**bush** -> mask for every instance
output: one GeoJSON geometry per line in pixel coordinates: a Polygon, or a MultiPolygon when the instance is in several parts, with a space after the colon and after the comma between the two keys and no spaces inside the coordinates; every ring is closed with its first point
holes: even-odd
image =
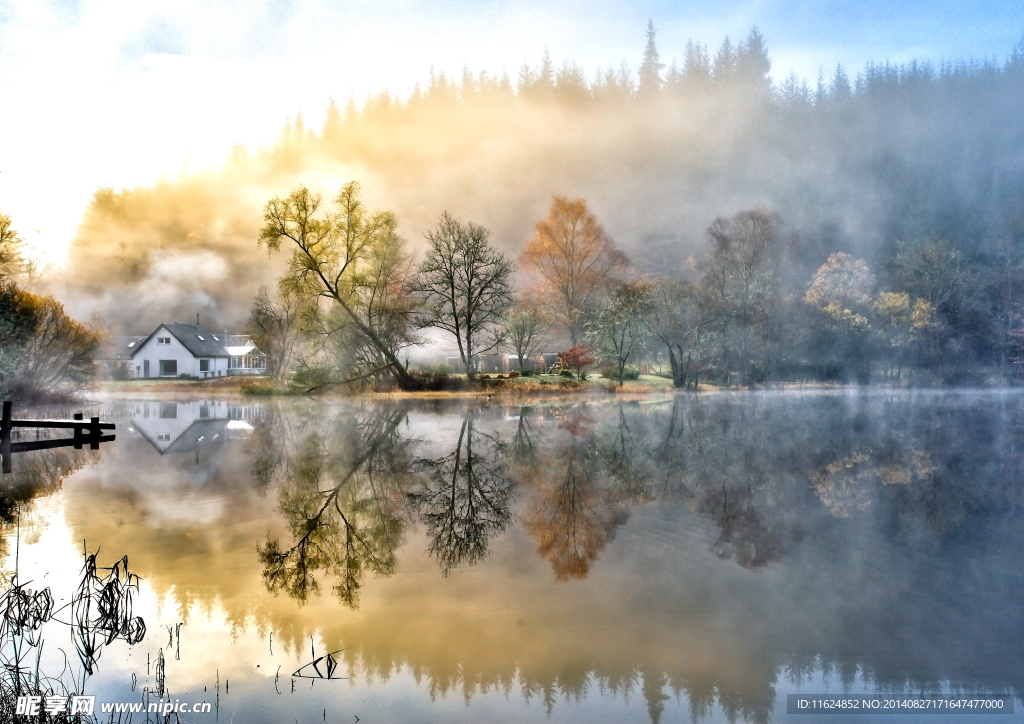
{"type": "Polygon", "coordinates": [[[535,370],[531,367],[525,368],[520,372],[523,377],[531,377],[535,375],[535,370]]]}
{"type": "Polygon", "coordinates": [[[468,382],[465,378],[459,377],[453,377],[449,375],[436,372],[429,374],[414,372],[409,374],[413,380],[413,385],[411,390],[418,391],[456,391],[468,388],[468,382]]]}
{"type": "Polygon", "coordinates": [[[640,376],[639,370],[636,366],[628,365],[624,368],[622,376],[622,380],[638,380],[640,376]]]}
{"type": "Polygon", "coordinates": [[[20,290],[12,283],[0,283],[0,394],[3,398],[26,399],[65,398],[87,387],[96,375],[94,360],[100,344],[100,335],[68,317],[60,303],[51,297],[44,297],[20,290]]]}
{"type": "MultiPolygon", "coordinates": [[[[609,379],[619,381],[619,378],[617,365],[611,364],[606,364],[601,369],[601,377],[609,379]]],[[[626,365],[623,371],[622,378],[623,381],[638,380],[640,375],[639,370],[635,365],[626,365]]]]}
{"type": "Polygon", "coordinates": [[[440,363],[435,365],[432,372],[436,375],[450,375],[454,373],[454,369],[452,366],[445,363],[440,363]]]}
{"type": "Polygon", "coordinates": [[[561,377],[568,378],[570,379],[574,377],[572,371],[567,369],[563,369],[559,373],[561,377]]]}

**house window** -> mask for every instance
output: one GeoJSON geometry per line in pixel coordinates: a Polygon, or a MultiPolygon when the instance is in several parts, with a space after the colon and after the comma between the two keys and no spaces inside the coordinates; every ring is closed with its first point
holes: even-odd
{"type": "Polygon", "coordinates": [[[203,337],[202,336],[197,334],[197,338],[202,341],[205,341],[203,337]]]}
{"type": "Polygon", "coordinates": [[[157,436],[157,440],[160,441],[170,441],[170,434],[158,434],[157,436]]]}
{"type": "Polygon", "coordinates": [[[199,362],[199,368],[201,372],[208,372],[210,369],[210,359],[201,359],[199,362]]]}
{"type": "Polygon", "coordinates": [[[161,377],[170,376],[177,376],[177,360],[159,360],[160,374],[161,377]]]}
{"type": "Polygon", "coordinates": [[[160,419],[177,419],[177,402],[171,402],[169,403],[160,403],[160,419]]]}
{"type": "Polygon", "coordinates": [[[158,338],[157,339],[157,344],[164,345],[169,345],[170,343],[170,337],[160,337],[158,338]]]}

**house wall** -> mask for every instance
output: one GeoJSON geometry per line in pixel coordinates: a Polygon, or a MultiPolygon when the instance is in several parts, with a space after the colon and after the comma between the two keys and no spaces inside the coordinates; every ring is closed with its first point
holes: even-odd
{"type": "Polygon", "coordinates": [[[149,359],[149,378],[160,378],[160,360],[175,360],[177,364],[177,376],[186,375],[199,378],[228,374],[228,357],[210,358],[210,372],[200,372],[200,361],[162,326],[153,336],[135,352],[132,358],[132,375],[136,377],[145,377],[145,361],[149,359]],[[157,340],[161,337],[170,337],[170,343],[162,346],[157,340]]]}

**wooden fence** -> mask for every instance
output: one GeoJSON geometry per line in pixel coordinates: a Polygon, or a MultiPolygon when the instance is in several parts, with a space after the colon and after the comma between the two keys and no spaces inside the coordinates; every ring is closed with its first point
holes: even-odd
{"type": "Polygon", "coordinates": [[[40,420],[13,420],[13,406],[11,401],[4,401],[0,423],[0,457],[2,457],[2,470],[4,474],[12,472],[12,455],[16,453],[70,446],[81,450],[86,443],[93,450],[99,449],[100,443],[115,440],[115,434],[104,435],[101,431],[115,429],[115,423],[100,422],[99,417],[91,417],[87,422],[81,413],[76,413],[71,420],[50,419],[40,420]],[[11,442],[13,428],[61,429],[71,429],[74,437],[42,440],[11,442]]]}

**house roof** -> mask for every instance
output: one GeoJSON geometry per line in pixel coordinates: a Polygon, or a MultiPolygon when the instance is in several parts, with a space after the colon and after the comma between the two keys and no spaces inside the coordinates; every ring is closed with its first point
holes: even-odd
{"type": "Polygon", "coordinates": [[[99,358],[105,360],[125,360],[130,359],[133,353],[147,337],[141,336],[115,336],[102,347],[99,358]]]}
{"type": "Polygon", "coordinates": [[[166,329],[174,337],[195,357],[225,357],[229,355],[224,346],[228,336],[219,332],[208,332],[198,325],[189,323],[163,323],[141,343],[135,345],[132,356],[162,329],[166,329]]]}

